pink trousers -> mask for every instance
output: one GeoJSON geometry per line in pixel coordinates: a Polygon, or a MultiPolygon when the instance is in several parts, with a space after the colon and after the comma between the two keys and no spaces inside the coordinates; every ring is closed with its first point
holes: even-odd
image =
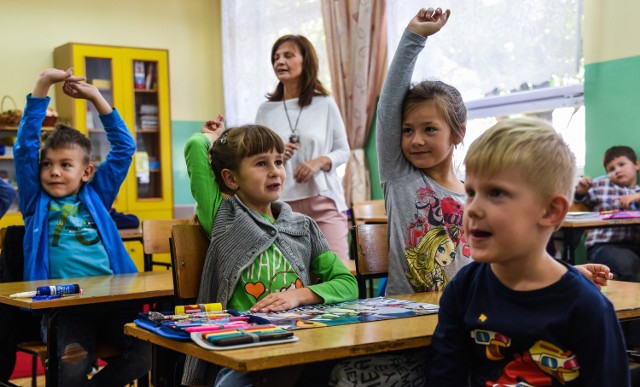
{"type": "Polygon", "coordinates": [[[348,234],[348,223],[346,214],[338,211],[334,201],[324,196],[314,196],[316,197],[286,202],[291,206],[294,211],[302,213],[309,216],[316,221],[327,241],[331,249],[339,258],[345,262],[349,260],[349,254],[347,234],[348,234]]]}

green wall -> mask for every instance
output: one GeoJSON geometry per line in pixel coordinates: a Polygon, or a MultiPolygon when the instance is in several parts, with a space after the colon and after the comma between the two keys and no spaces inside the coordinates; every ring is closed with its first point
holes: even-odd
{"type": "Polygon", "coordinates": [[[173,172],[174,202],[175,205],[190,205],[195,203],[190,191],[190,184],[183,155],[184,145],[189,137],[194,133],[199,132],[203,123],[202,121],[172,121],[172,150],[173,172]]]}
{"type": "Polygon", "coordinates": [[[614,145],[627,145],[634,148],[636,152],[640,151],[640,100],[638,96],[640,92],[640,56],[589,64],[585,66],[585,81],[584,88],[586,112],[586,159],[585,174],[592,176],[603,174],[602,157],[605,150],[614,145]]]}

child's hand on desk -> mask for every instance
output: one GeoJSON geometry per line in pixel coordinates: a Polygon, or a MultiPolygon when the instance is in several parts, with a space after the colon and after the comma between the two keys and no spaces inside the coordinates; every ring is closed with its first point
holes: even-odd
{"type": "Polygon", "coordinates": [[[266,313],[291,309],[301,305],[317,304],[323,302],[323,299],[316,295],[314,292],[307,288],[300,288],[281,292],[271,293],[254,305],[250,310],[252,312],[266,313]]]}
{"type": "MultiPolygon", "coordinates": [[[[633,194],[628,194],[617,198],[618,202],[619,200],[619,205],[621,208],[628,209],[632,208],[633,203],[640,201],[640,194],[638,193],[631,193],[633,194]]],[[[635,210],[635,205],[634,208],[635,210]]]]}
{"type": "Polygon", "coordinates": [[[599,290],[603,286],[607,286],[608,280],[613,279],[613,275],[610,271],[610,269],[608,266],[600,264],[586,264],[580,265],[573,266],[594,283],[599,290]]]}

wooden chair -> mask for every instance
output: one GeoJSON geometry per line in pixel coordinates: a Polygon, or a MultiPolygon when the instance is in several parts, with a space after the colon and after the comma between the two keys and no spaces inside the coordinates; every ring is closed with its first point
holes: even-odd
{"type": "Polygon", "coordinates": [[[198,295],[201,276],[209,244],[209,240],[200,226],[188,224],[176,224],[171,229],[171,263],[173,271],[174,287],[174,293],[179,303],[183,304],[187,304],[196,299],[198,295]]]}
{"type": "Polygon", "coordinates": [[[572,202],[569,208],[569,212],[587,212],[594,211],[584,203],[575,202],[572,202]]]}
{"type": "Polygon", "coordinates": [[[359,298],[367,298],[366,284],[368,280],[369,283],[369,293],[368,297],[373,297],[373,279],[385,277],[388,272],[388,228],[387,224],[355,224],[352,229],[352,252],[353,250],[356,266],[356,277],[358,284],[359,294],[359,298]]]}
{"type": "Polygon", "coordinates": [[[144,271],[149,271],[153,270],[153,266],[162,266],[169,270],[171,263],[169,262],[153,261],[153,254],[169,254],[170,250],[169,239],[171,235],[171,227],[176,224],[187,224],[192,221],[188,219],[152,219],[142,221],[143,244],[144,256],[144,271]]]}
{"type": "Polygon", "coordinates": [[[386,212],[384,202],[384,200],[368,200],[366,201],[358,201],[354,202],[351,209],[352,219],[352,225],[368,223],[386,223],[387,221],[386,212]]]}

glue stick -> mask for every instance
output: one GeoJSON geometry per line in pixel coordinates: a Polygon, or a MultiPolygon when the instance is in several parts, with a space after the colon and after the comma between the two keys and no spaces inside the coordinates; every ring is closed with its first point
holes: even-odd
{"type": "Polygon", "coordinates": [[[197,313],[201,312],[205,312],[222,311],[222,303],[208,303],[206,304],[180,305],[175,306],[175,315],[186,314],[197,313]]]}

